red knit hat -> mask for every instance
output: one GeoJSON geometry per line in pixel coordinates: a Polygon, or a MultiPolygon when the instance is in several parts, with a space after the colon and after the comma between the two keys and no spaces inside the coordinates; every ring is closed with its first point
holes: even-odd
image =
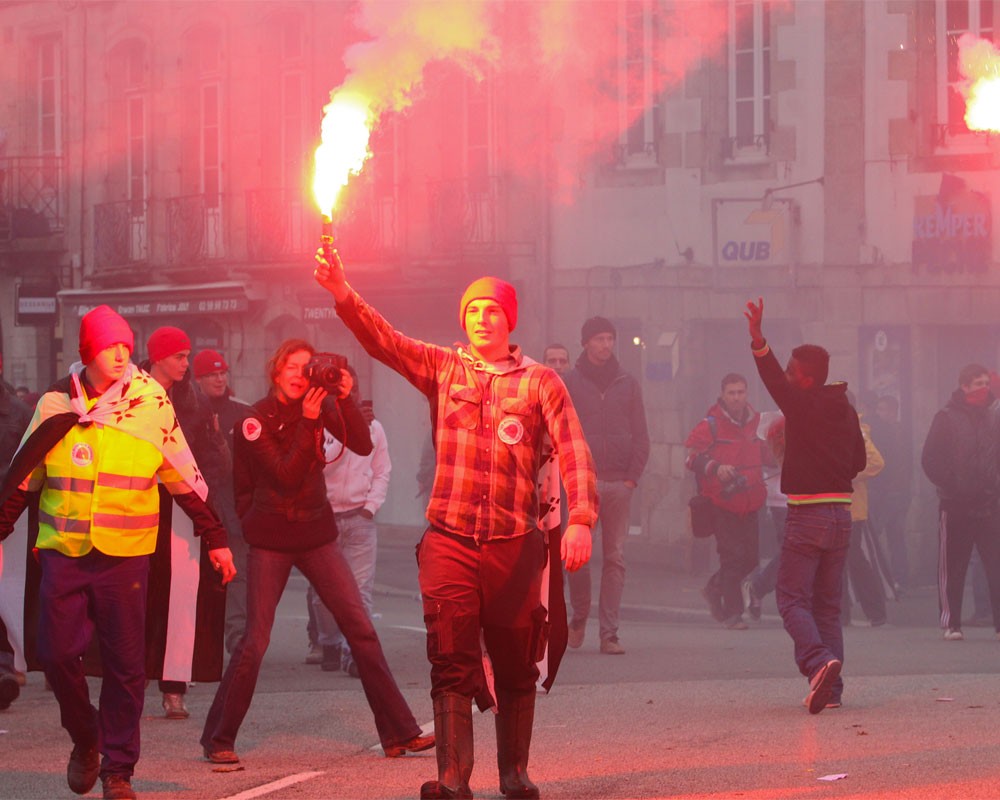
{"type": "Polygon", "coordinates": [[[100,305],[82,316],[79,334],[79,353],[84,364],[90,364],[98,354],[108,347],[121,343],[126,345],[131,353],[134,349],[134,334],[125,319],[107,305],[100,305]]]}
{"type": "Polygon", "coordinates": [[[229,370],[229,367],[222,355],[214,350],[202,350],[193,358],[193,374],[196,379],[215,372],[224,372],[229,370]]]}
{"type": "Polygon", "coordinates": [[[465,327],[465,316],[467,307],[473,300],[486,298],[494,300],[501,306],[507,319],[509,331],[514,331],[517,321],[518,305],[516,291],[511,284],[498,278],[488,276],[476,280],[466,289],[461,299],[459,321],[464,331],[465,327]]]}
{"type": "Polygon", "coordinates": [[[147,342],[147,349],[150,362],[155,363],[182,350],[191,350],[191,344],[187,334],[179,328],[169,326],[165,326],[157,329],[151,334],[147,342]]]}

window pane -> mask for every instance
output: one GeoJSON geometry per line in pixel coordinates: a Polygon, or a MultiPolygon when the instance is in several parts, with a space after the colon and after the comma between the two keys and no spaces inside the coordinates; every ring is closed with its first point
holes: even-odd
{"type": "Polygon", "coordinates": [[[754,74],[753,53],[743,53],[736,56],[736,99],[752,98],[754,93],[754,74]]]}
{"type": "Polygon", "coordinates": [[[969,27],[969,17],[968,0],[947,0],[946,5],[946,26],[948,30],[967,30],[969,27]]]}
{"type": "Polygon", "coordinates": [[[736,133],[737,145],[744,146],[752,144],[754,135],[754,103],[751,101],[738,101],[736,104],[736,133]]]}

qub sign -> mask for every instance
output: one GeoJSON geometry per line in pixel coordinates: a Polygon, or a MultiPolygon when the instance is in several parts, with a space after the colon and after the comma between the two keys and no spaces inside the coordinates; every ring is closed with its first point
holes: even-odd
{"type": "Polygon", "coordinates": [[[741,267],[786,265],[791,263],[790,228],[789,222],[792,206],[790,200],[774,198],[765,203],[758,199],[717,199],[713,201],[713,216],[715,251],[715,266],[741,267]]]}

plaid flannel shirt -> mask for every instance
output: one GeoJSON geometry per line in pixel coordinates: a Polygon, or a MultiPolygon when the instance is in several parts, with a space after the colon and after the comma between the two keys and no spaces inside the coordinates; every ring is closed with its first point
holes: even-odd
{"type": "Polygon", "coordinates": [[[429,399],[436,454],[434,481],[426,514],[431,527],[481,541],[525,535],[539,528],[538,476],[545,434],[549,434],[558,453],[561,476],[567,492],[568,521],[593,527],[597,518],[596,471],[583,431],[565,386],[554,371],[522,355],[519,348],[512,348],[509,364],[497,366],[478,361],[459,345],[454,350],[408,338],[395,329],[354,292],[336,307],[337,313],[368,353],[402,375],[429,399]]]}

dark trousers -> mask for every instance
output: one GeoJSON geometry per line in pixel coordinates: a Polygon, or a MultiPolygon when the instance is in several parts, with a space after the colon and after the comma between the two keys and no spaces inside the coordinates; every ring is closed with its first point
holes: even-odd
{"type": "MultiPolygon", "coordinates": [[[[876,566],[870,562],[864,551],[863,541],[868,523],[863,519],[852,523],[851,539],[847,559],[844,582],[846,588],[848,580],[856,598],[868,620],[876,624],[883,624],[886,619],[886,598],[881,576],[876,566]]],[[[842,621],[850,622],[850,608],[845,594],[842,604],[842,621]]]]}
{"type": "Polygon", "coordinates": [[[890,568],[894,581],[901,586],[908,586],[910,568],[905,533],[906,518],[911,500],[909,492],[881,492],[876,489],[869,492],[869,522],[875,535],[884,535],[888,551],[890,568]]]}
{"type": "Polygon", "coordinates": [[[741,515],[716,507],[716,545],[720,563],[719,569],[709,578],[706,588],[711,594],[720,596],[725,620],[739,618],[744,611],[741,587],[741,583],[758,565],[759,533],[757,511],[741,515]]]}
{"type": "Polygon", "coordinates": [[[973,548],[977,549],[986,574],[995,630],[1000,631],[1000,512],[978,515],[941,509],[939,519],[939,571],[938,575],[940,618],[940,624],[943,629],[962,629],[962,605],[966,576],[973,548]]]}
{"type": "Polygon", "coordinates": [[[38,656],[60,709],[62,723],[75,744],[88,745],[99,743],[102,754],[101,775],[118,774],[130,777],[140,754],[140,721],[143,709],[145,682],[145,617],[149,556],[112,557],[95,550],[84,556],[72,558],[51,550],[40,550],[40,566],[38,656]],[[97,714],[91,704],[82,659],[95,632],[99,640],[103,675],[97,714]]]}
{"type": "Polygon", "coordinates": [[[420,586],[424,604],[428,657],[431,664],[432,698],[448,693],[480,698],[480,706],[486,689],[480,640],[481,630],[494,672],[496,689],[526,692],[533,688],[539,674],[536,663],[545,644],[545,610],[540,601],[542,573],[546,560],[544,538],[540,532],[477,544],[472,538],[456,536],[431,529],[425,533],[417,549],[420,586]]]}
{"type": "MultiPolygon", "coordinates": [[[[851,525],[849,504],[828,504],[789,506],[777,577],[776,600],[786,630],[793,640],[795,661],[801,673],[809,679],[826,663],[834,658],[844,661],[844,648],[840,614],[843,572],[850,543],[851,525]]],[[[843,682],[838,679],[833,698],[839,700],[843,682]]]]}
{"type": "Polygon", "coordinates": [[[230,750],[234,748],[239,729],[250,707],[261,664],[268,647],[277,607],[293,566],[297,567],[312,585],[334,617],[349,644],[360,674],[360,678],[383,747],[398,744],[418,736],[421,730],[392,676],[375,630],[364,606],[351,570],[335,542],[300,552],[280,552],[250,546],[248,557],[248,600],[246,629],[235,649],[208,713],[200,743],[211,750],[230,750]]]}

